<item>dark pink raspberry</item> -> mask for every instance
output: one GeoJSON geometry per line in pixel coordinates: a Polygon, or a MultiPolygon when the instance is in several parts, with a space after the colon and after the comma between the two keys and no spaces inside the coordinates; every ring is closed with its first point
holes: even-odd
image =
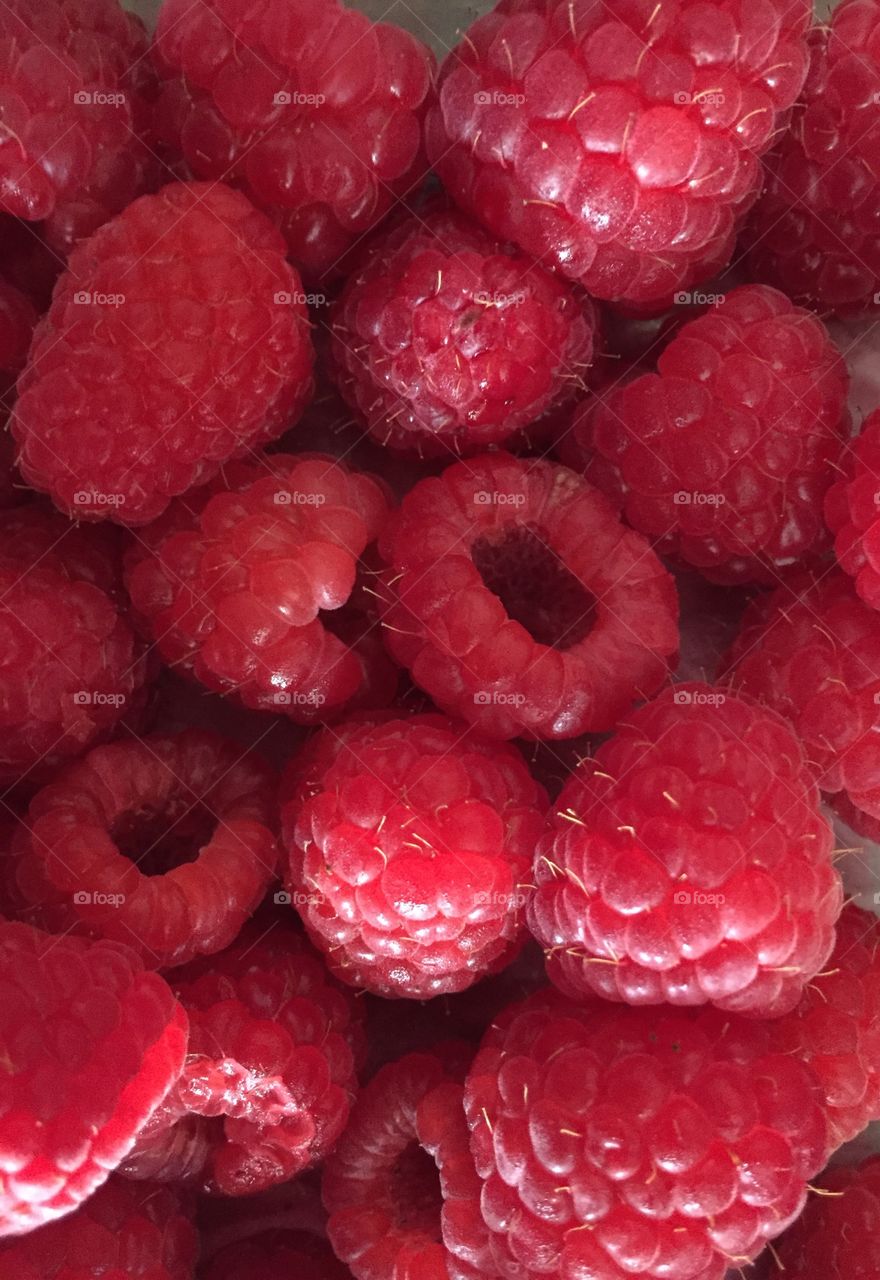
{"type": "Polygon", "coordinates": [[[880,409],[869,415],[847,454],[845,475],[834,484],[826,496],[825,513],[830,529],[835,535],[835,551],[842,568],[853,578],[858,595],[873,609],[880,609],[880,409]]]}
{"type": "Polygon", "coordinates": [[[523,909],[533,847],[541,829],[546,797],[514,747],[482,741],[463,724],[435,714],[406,719],[354,720],[319,735],[291,765],[282,782],[282,835],[289,860],[289,895],[334,973],[346,982],[384,996],[421,999],[462,990],[505,964],[523,939],[523,909]]]}
{"type": "Polygon", "coordinates": [[[499,236],[586,287],[595,296],[621,303],[663,305],[675,292],[704,281],[729,260],[738,226],[758,194],[764,177],[759,157],[774,143],[804,83],[808,59],[805,35],[813,9],[808,0],[714,0],[664,0],[610,0],[604,5],[570,0],[504,0],[493,12],[477,20],[443,66],[438,103],[428,114],[427,139],[430,157],[452,198],[499,236]]]}
{"type": "Polygon", "coordinates": [[[387,214],[397,199],[419,183],[427,167],[422,154],[421,126],[434,75],[434,57],[420,41],[393,24],[375,23],[336,0],[230,0],[164,0],[158,22],[157,45],[162,86],[157,111],[157,132],[173,156],[181,155],[196,177],[228,180],[243,189],[283,230],[293,262],[312,280],[335,272],[344,253],[387,214]]]}
{"type": "Polygon", "coordinates": [[[210,1193],[230,1196],[251,1195],[292,1178],[327,1154],[344,1129],[357,1088],[355,1069],[363,1047],[359,1007],[352,995],[335,984],[305,941],[279,923],[253,921],[232,948],[175,973],[173,985],[191,1020],[187,1062],[174,1090],[122,1169],[128,1176],[191,1181],[210,1193]]]}
{"type": "Polygon", "coordinates": [[[159,167],[145,140],[149,128],[154,76],[147,56],[148,41],[142,20],[122,9],[117,0],[7,0],[0,10],[0,42],[3,46],[0,91],[3,103],[4,136],[0,142],[0,209],[20,218],[43,223],[42,233],[62,254],[145,191],[156,179],[159,167]]]}
{"type": "Polygon", "coordinates": [[[744,286],[733,290],[702,316],[684,325],[661,354],[656,369],[614,389],[575,425],[574,435],[594,459],[587,463],[585,475],[620,505],[627,522],[650,538],[659,551],[699,569],[716,582],[777,582],[782,571],[827,549],[828,537],[822,517],[823,498],[837,476],[849,426],[846,365],[821,321],[766,286],[744,286]]]}
{"type": "Polygon", "coordinates": [[[772,594],[758,595],[745,614],[738,637],[722,665],[730,685],[781,713],[794,725],[822,789],[828,795],[842,794],[856,809],[880,819],[880,636],[876,612],[860,599],[849,576],[836,570],[792,576],[772,594]]]}
{"type": "Polygon", "coordinates": [[[834,6],[829,23],[813,31],[811,71],[790,128],[766,162],[766,184],[742,237],[753,276],[826,313],[876,310],[880,285],[880,234],[876,225],[877,149],[880,123],[880,4],[877,0],[846,0],[834,6]]]}
{"type": "Polygon", "coordinates": [[[135,1183],[113,1176],[68,1216],[24,1236],[0,1242],[0,1279],[5,1280],[192,1280],[199,1249],[198,1233],[192,1219],[191,1207],[170,1187],[145,1182],[135,1183]]]}
{"type": "Polygon", "coordinates": [[[178,1076],[187,1051],[187,1019],[164,979],[144,972],[135,952],[119,944],[48,935],[21,923],[1,923],[0,928],[0,1040],[3,1070],[0,1074],[0,1236],[20,1235],[69,1213],[102,1184],[124,1158],[178,1076]]]}
{"type": "Polygon", "coordinates": [[[622,526],[605,498],[566,467],[498,452],[451,466],[441,476],[423,480],[412,489],[383,535],[380,548],[390,568],[385,579],[383,619],[388,650],[442,709],[463,718],[491,737],[567,738],[610,729],[634,700],[654,694],[666,677],[678,646],[677,601],[674,583],[644,538],[622,526]]]}
{"type": "Polygon", "coordinates": [[[335,377],[344,396],[380,442],[394,448],[431,454],[473,452],[504,441],[571,396],[584,381],[593,356],[596,315],[588,301],[520,254],[510,253],[462,215],[441,210],[408,219],[373,241],[358,271],[350,278],[334,313],[332,355],[335,377]]]}
{"type": "Polygon", "coordinates": [[[779,1271],[788,1280],[872,1280],[880,1274],[880,1156],[874,1155],[858,1165],[845,1165],[827,1169],[817,1181],[803,1214],[778,1242],[774,1250],[779,1271]]]}
{"type": "Polygon", "coordinates": [[[282,237],[247,199],[221,184],[177,183],[136,201],[76,248],[54,292],[51,308],[36,329],[28,366],[22,375],[12,429],[20,447],[19,462],[24,479],[77,519],[112,519],[127,525],[141,525],[161,514],[171,498],[213,477],[223,463],[275,438],[298,417],[311,395],[313,351],[299,275],[284,261],[282,237]]]}
{"type": "Polygon", "coordinates": [[[147,672],[143,652],[116,600],[119,577],[119,557],[115,537],[106,535],[104,530],[77,528],[56,513],[34,506],[0,513],[0,646],[4,655],[0,676],[0,776],[8,781],[39,781],[58,765],[78,755],[110,733],[120,720],[140,699],[147,672]]]}
{"type": "MultiPolygon", "coordinates": [[[[382,1068],[360,1095],[345,1133],[326,1165],[323,1180],[324,1201],[330,1213],[328,1231],[336,1253],[348,1264],[356,1280],[479,1280],[494,1273],[458,1261],[444,1242],[464,1237],[470,1242],[480,1229],[475,1208],[480,1189],[468,1148],[460,1071],[442,1055],[412,1054],[382,1068]]],[[[480,1262],[490,1261],[487,1249],[480,1262]]]]}
{"type": "Polygon", "coordinates": [[[377,537],[388,515],[388,497],[380,482],[320,455],[292,456],[277,454],[228,466],[213,484],[173,504],[161,518],[142,532],[128,554],[126,578],[135,612],[166,662],[215,691],[230,694],[249,708],[286,714],[302,724],[330,718],[354,700],[368,701],[374,687],[381,704],[388,664],[377,644],[378,628],[356,605],[359,558],[377,537]]]}
{"type": "Polygon", "coordinates": [[[15,840],[15,888],[23,904],[23,913],[57,932],[73,930],[129,943],[152,968],[178,965],[229,946],[260,902],[277,871],[278,850],[273,831],[276,775],[255,753],[246,754],[236,745],[202,730],[188,730],[175,736],[129,739],[97,748],[62,772],[34,798],[15,840]]]}
{"type": "Polygon", "coordinates": [[[832,860],[833,830],[819,808],[819,798],[802,747],[783,718],[718,688],[694,683],[670,689],[629,716],[613,736],[573,774],[551,812],[535,861],[536,890],[529,906],[529,927],[547,950],[548,976],[574,999],[597,995],[634,1004],[716,1005],[723,1010],[773,1017],[791,1010],[831,953],[844,894],[832,860]]]}
{"type": "MultiPolygon", "coordinates": [[[[471,1225],[473,1250],[478,1256],[484,1247],[480,1227],[489,1228],[494,1274],[507,1278],[539,1274],[552,1280],[622,1280],[629,1275],[680,1280],[721,1280],[728,1267],[742,1267],[801,1213],[809,1182],[825,1162],[829,1148],[821,1088],[809,1067],[793,1057],[764,1048],[765,1025],[703,1009],[697,1014],[658,1009],[578,1008],[556,997],[540,996],[503,1014],[488,1031],[465,1083],[465,1104],[474,1163],[482,1184],[471,1225]]],[[[469,1256],[465,1235],[456,1243],[457,1256],[469,1256]]]]}

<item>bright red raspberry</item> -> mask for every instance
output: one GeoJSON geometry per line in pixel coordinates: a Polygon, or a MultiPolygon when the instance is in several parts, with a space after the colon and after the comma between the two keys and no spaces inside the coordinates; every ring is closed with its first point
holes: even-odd
{"type": "Polygon", "coordinates": [[[38,781],[58,765],[78,755],[109,733],[140,697],[146,673],[142,649],[114,598],[120,577],[115,537],[106,537],[104,530],[77,528],[57,514],[34,506],[0,513],[0,639],[3,655],[0,671],[0,779],[38,781]]]}
{"type": "Polygon", "coordinates": [[[634,713],[569,780],[552,811],[535,862],[536,891],[529,905],[529,927],[547,950],[548,976],[574,999],[597,995],[634,1004],[716,1005],[724,1010],[774,1017],[791,1010],[831,953],[844,894],[832,860],[833,830],[819,808],[819,798],[801,746],[782,717],[718,688],[694,683],[670,689],[634,713]]]}
{"type": "Polygon", "coordinates": [[[508,961],[524,934],[523,906],[534,844],[540,833],[546,797],[514,747],[482,741],[463,724],[434,714],[407,719],[355,720],[320,734],[291,765],[282,781],[282,829],[288,857],[290,897],[334,973],[348,983],[384,996],[421,999],[463,990],[508,961]]]}
{"type": "Polygon", "coordinates": [[[427,167],[422,154],[421,125],[434,74],[434,57],[421,42],[395,25],[373,22],[335,0],[255,0],[203,0],[194,7],[189,0],[164,0],[156,32],[160,73],[164,78],[157,110],[157,132],[174,155],[182,155],[196,177],[228,180],[240,187],[282,228],[294,263],[312,280],[335,272],[343,253],[382,219],[397,199],[419,183],[427,167]]]}
{"type": "Polygon", "coordinates": [[[515,432],[574,394],[592,362],[596,316],[589,302],[522,255],[508,252],[483,230],[459,214],[442,210],[406,220],[373,241],[358,271],[349,280],[334,313],[332,355],[335,376],[343,394],[377,439],[393,448],[441,455],[475,451],[510,439],[515,432]]]}
{"type": "Polygon", "coordinates": [[[328,1244],[310,1233],[280,1230],[262,1233],[252,1238],[230,1244],[211,1259],[201,1270],[202,1280],[303,1280],[351,1280],[352,1274],[344,1264],[336,1258],[328,1244]]]}
{"type": "Polygon", "coordinates": [[[827,1169],[815,1183],[815,1192],[798,1221],[791,1226],[775,1247],[777,1267],[787,1280],[874,1280],[880,1273],[880,1156],[874,1155],[857,1166],[841,1166],[827,1169]]]}
{"type": "Polygon", "coordinates": [[[378,630],[351,601],[357,582],[359,557],[377,537],[388,515],[388,499],[381,483],[318,454],[299,457],[277,454],[228,466],[212,485],[176,503],[138,538],[127,559],[127,583],[135,611],[166,662],[215,691],[233,695],[247,707],[283,713],[304,724],[328,719],[356,698],[365,699],[372,683],[385,687],[376,665],[388,666],[361,638],[378,630]]]}
{"type": "Polygon", "coordinates": [[[0,209],[23,219],[40,221],[47,240],[62,254],[145,191],[157,176],[158,164],[145,142],[154,76],[147,58],[148,40],[142,21],[121,8],[117,0],[7,0],[0,10],[0,41],[4,49],[0,88],[4,109],[4,136],[0,143],[0,209]]]}
{"type": "Polygon", "coordinates": [[[360,1095],[347,1130],[326,1165],[323,1181],[324,1201],[330,1213],[328,1231],[336,1253],[349,1265],[356,1280],[475,1280],[492,1272],[458,1263],[443,1240],[472,1239],[481,1227],[473,1221],[480,1187],[469,1152],[460,1071],[442,1055],[412,1054],[382,1068],[360,1095]]]}
{"type": "Polygon", "coordinates": [[[757,596],[744,616],[739,635],[722,665],[732,687],[770,706],[791,721],[804,745],[810,764],[815,768],[820,788],[829,796],[841,793],[859,810],[880,819],[880,637],[876,612],[859,598],[850,579],[844,572],[825,570],[821,575],[805,573],[791,577],[773,593],[757,596]]]}
{"type": "Polygon", "coordinates": [[[0,1078],[0,1236],[22,1234],[68,1213],[102,1184],[125,1156],[180,1072],[187,1049],[187,1019],[164,979],[144,972],[135,952],[119,944],[48,935],[20,923],[1,923],[0,928],[0,1042],[3,1068],[0,1078]]]}
{"type": "Polygon", "coordinates": [[[231,948],[174,974],[175,989],[190,1018],[188,1060],[173,1092],[123,1168],[129,1176],[194,1181],[204,1190],[217,1195],[251,1195],[290,1179],[325,1156],[344,1130],[357,1087],[355,1068],[363,1047],[359,1007],[351,994],[336,984],[305,941],[276,921],[275,925],[253,922],[231,948]]]}
{"type": "Polygon", "coordinates": [[[684,325],[661,354],[656,373],[647,373],[615,389],[574,427],[584,449],[594,451],[595,461],[587,464],[585,475],[620,505],[627,522],[650,538],[659,551],[696,568],[718,582],[777,582],[782,570],[827,549],[828,537],[822,517],[823,498],[837,476],[849,425],[846,365],[821,321],[765,285],[737,287],[702,316],[684,325]]]}
{"type": "Polygon", "coordinates": [[[553,463],[496,453],[451,466],[440,476],[415,485],[386,530],[380,546],[390,569],[385,580],[383,621],[388,649],[441,708],[474,724],[489,737],[566,738],[610,729],[635,699],[652,695],[666,678],[678,646],[677,599],[673,580],[643,537],[622,527],[606,499],[574,473],[553,463]]]}
{"type": "Polygon", "coordinates": [[[151,968],[177,965],[228,947],[259,904],[276,873],[278,852],[274,832],[276,774],[254,753],[246,754],[235,744],[202,730],[189,730],[172,737],[132,738],[97,748],[65,770],[35,796],[15,840],[15,884],[28,916],[60,933],[72,929],[130,944],[151,968]]]}
{"type": "MultiPolygon", "coordinates": [[[[509,1011],[489,1029],[465,1083],[465,1103],[474,1162],[481,1181],[481,1219],[490,1232],[494,1270],[503,1277],[539,1273],[553,1279],[621,1280],[628,1275],[685,1280],[720,1280],[728,1266],[743,1266],[798,1215],[806,1198],[807,1183],[827,1159],[828,1141],[820,1088],[810,1068],[795,1058],[763,1048],[764,1024],[704,1010],[696,1014],[646,1009],[578,1008],[558,998],[541,996],[509,1011]]],[[[475,1228],[474,1248],[483,1244],[475,1228]]]]}
{"type": "Polygon", "coordinates": [[[113,1176],[70,1215],[21,1237],[0,1242],[0,1280],[192,1280],[199,1249],[198,1235],[189,1208],[172,1188],[147,1182],[137,1183],[113,1176]]]}
{"type": "Polygon", "coordinates": [[[833,485],[826,496],[825,513],[830,529],[835,535],[835,550],[841,566],[854,580],[857,593],[872,609],[880,609],[880,409],[867,418],[857,439],[853,442],[846,459],[846,474],[833,485]]]}
{"type": "Polygon", "coordinates": [[[808,59],[805,35],[813,10],[808,1],[692,0],[610,0],[602,5],[569,0],[508,0],[477,21],[443,65],[438,104],[428,113],[428,153],[452,198],[501,237],[583,285],[597,297],[623,303],[663,305],[675,292],[707,279],[730,258],[738,224],[760,191],[763,175],[759,157],[772,145],[803,85],[808,59]]]}
{"type": "Polygon", "coordinates": [[[284,260],[282,237],[245,198],[221,184],[177,183],[136,201],[75,249],[54,293],[51,308],[36,330],[29,363],[19,382],[19,399],[12,423],[24,479],[77,519],[113,519],[123,524],[141,525],[161,514],[171,498],[211,478],[224,462],[280,435],[300,414],[310,396],[313,354],[300,278],[284,260]]]}
{"type": "Polygon", "coordinates": [[[876,224],[877,175],[876,170],[877,137],[880,126],[880,2],[876,0],[847,0],[835,6],[829,23],[813,31],[811,70],[791,127],[766,162],[765,189],[751,216],[743,237],[753,278],[765,280],[824,313],[876,310],[880,285],[880,237],[876,224]]]}

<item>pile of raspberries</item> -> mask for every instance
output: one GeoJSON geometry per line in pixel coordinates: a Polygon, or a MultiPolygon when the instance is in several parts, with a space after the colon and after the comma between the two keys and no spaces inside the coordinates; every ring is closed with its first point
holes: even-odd
{"type": "Polygon", "coordinates": [[[880,1267],[880,957],[880,376],[880,49],[880,0],[846,0],[814,17],[810,0],[501,0],[437,58],[420,37],[333,0],[164,0],[152,33],[115,0],[3,0],[0,25],[0,1280],[773,1280],[878,1280],[880,1267]]]}

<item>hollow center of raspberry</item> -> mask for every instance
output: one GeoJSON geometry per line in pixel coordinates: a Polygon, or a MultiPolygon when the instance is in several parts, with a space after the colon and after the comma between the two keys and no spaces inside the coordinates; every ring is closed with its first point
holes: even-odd
{"type": "Polygon", "coordinates": [[[564,651],[580,642],[590,633],[595,622],[597,603],[595,597],[555,554],[538,526],[519,525],[486,534],[474,543],[471,550],[473,562],[488,589],[498,597],[510,618],[524,626],[536,642],[564,651]]]}
{"type": "Polygon", "coordinates": [[[392,1168],[390,1178],[390,1192],[399,1225],[407,1230],[426,1233],[440,1240],[440,1224],[443,1201],[438,1171],[433,1158],[414,1140],[398,1156],[392,1168]]]}
{"type": "Polygon", "coordinates": [[[117,846],[126,857],[136,864],[141,874],[148,876],[161,876],[178,866],[193,862],[197,859],[202,847],[209,842],[216,826],[216,818],[201,804],[172,807],[165,811],[140,810],[126,814],[114,824],[112,835],[117,846]]]}

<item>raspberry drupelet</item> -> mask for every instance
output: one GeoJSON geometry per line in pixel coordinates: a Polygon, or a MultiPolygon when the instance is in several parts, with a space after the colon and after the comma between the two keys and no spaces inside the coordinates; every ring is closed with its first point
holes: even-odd
{"type": "Polygon", "coordinates": [[[593,356],[596,314],[590,303],[521,254],[508,252],[481,228],[456,212],[440,211],[406,220],[372,242],[359,269],[350,277],[334,314],[332,352],[334,375],[345,398],[367,424],[372,435],[391,448],[443,456],[476,451],[506,441],[583,387],[593,356]]]}
{"type": "Polygon", "coordinates": [[[880,236],[876,223],[877,177],[876,160],[880,110],[880,2],[876,0],[847,0],[834,6],[829,23],[813,30],[811,69],[790,129],[767,159],[765,188],[746,226],[742,244],[752,276],[781,288],[792,297],[824,312],[846,313],[877,309],[880,284],[880,236]]]}
{"type": "Polygon", "coordinates": [[[787,1280],[873,1280],[880,1272],[880,1156],[873,1155],[858,1165],[845,1165],[828,1168],[816,1182],[815,1191],[799,1220],[793,1224],[775,1246],[777,1266],[787,1280]]]}
{"type": "Polygon", "coordinates": [[[535,841],[540,833],[547,798],[514,747],[483,741],[464,724],[436,715],[420,715],[405,719],[354,719],[320,734],[289,767],[282,781],[282,836],[289,863],[289,894],[333,972],[348,983],[382,996],[422,999],[463,990],[509,961],[524,936],[523,905],[535,841]]]}
{"type": "Polygon", "coordinates": [[[270,0],[204,0],[194,7],[188,0],[164,0],[157,28],[158,67],[162,81],[155,126],[172,157],[181,156],[197,178],[228,180],[239,187],[281,227],[292,259],[311,281],[339,273],[339,259],[384,217],[402,195],[419,184],[426,171],[420,131],[434,76],[434,57],[420,41],[394,24],[371,23],[366,16],[334,0],[287,0],[281,7],[270,0]]]}
{"type": "Polygon", "coordinates": [[[128,554],[126,578],[136,616],[166,662],[213,690],[233,696],[249,708],[284,714],[303,724],[335,717],[352,701],[367,700],[374,686],[381,699],[387,664],[377,643],[378,629],[352,598],[358,582],[359,559],[380,532],[388,513],[388,497],[383,483],[323,456],[276,454],[227,466],[214,483],[172,505],[162,518],[143,530],[128,554]]]}
{"type": "Polygon", "coordinates": [[[832,861],[833,831],[819,808],[819,796],[798,740],[781,716],[712,686],[692,684],[670,689],[629,716],[612,737],[572,775],[551,813],[535,861],[536,888],[528,909],[530,929],[547,950],[548,976],[574,999],[598,996],[634,1004],[716,1005],[721,1009],[770,1018],[790,1011],[831,953],[843,900],[842,884],[832,861]]]}
{"type": "Polygon", "coordinates": [[[364,1047],[360,1007],[350,993],[336,984],[305,940],[277,922],[254,920],[230,949],[176,972],[171,980],[191,1022],[187,1062],[176,1086],[122,1168],[128,1176],[187,1181],[216,1196],[248,1196],[284,1182],[325,1157],[344,1129],[357,1088],[356,1069],[364,1047]]]}
{"type": "Polygon", "coordinates": [[[83,1203],[76,1211],[31,1233],[0,1243],[0,1280],[192,1280],[199,1249],[198,1233],[192,1220],[191,1207],[172,1188],[147,1182],[137,1183],[113,1176],[83,1203]]]}
{"type": "Polygon", "coordinates": [[[589,458],[584,475],[618,504],[627,522],[651,539],[657,550],[722,583],[757,582],[775,585],[785,569],[827,551],[829,538],[821,513],[824,496],[838,476],[849,428],[847,367],[821,321],[771,288],[747,285],[732,290],[702,316],[683,325],[660,355],[656,373],[646,373],[607,393],[601,403],[577,420],[572,435],[589,458]]]}
{"type": "Polygon", "coordinates": [[[164,979],[144,970],[133,950],[119,944],[48,935],[21,923],[0,923],[0,1043],[4,1060],[0,1084],[0,1236],[21,1235],[71,1212],[102,1183],[122,1161],[180,1073],[187,1049],[187,1019],[164,979]]]}
{"type": "Polygon", "coordinates": [[[312,394],[313,349],[299,275],[285,262],[282,236],[247,199],[221,184],[175,183],[134,202],[75,249],[54,293],[51,307],[37,327],[12,422],[23,478],[75,519],[112,519],[127,525],[142,525],[158,516],[173,497],[209,480],[223,463],[277,437],[297,419],[312,394]]]}
{"type": "Polygon", "coordinates": [[[808,1],[682,0],[612,0],[604,5],[558,0],[507,0],[472,26],[442,67],[437,104],[428,114],[428,153],[452,198],[499,237],[582,284],[595,296],[622,304],[663,307],[676,292],[706,280],[730,258],[738,226],[760,191],[763,175],[760,158],[780,133],[805,80],[808,59],[805,35],[813,9],[808,1]]]}
{"type": "Polygon", "coordinates": [[[254,753],[249,754],[215,734],[193,729],[168,737],[133,738],[99,747],[61,772],[35,796],[14,843],[14,890],[22,904],[22,914],[59,932],[71,929],[129,943],[151,968],[180,965],[197,956],[220,951],[232,942],[265,894],[277,871],[278,850],[274,834],[276,774],[254,753]]]}
{"type": "Polygon", "coordinates": [[[826,495],[825,513],[828,524],[835,537],[835,551],[841,567],[852,577],[859,596],[874,610],[880,610],[880,411],[874,411],[865,421],[845,460],[845,475],[836,482],[826,495]]]}
{"type": "Polygon", "coordinates": [[[457,464],[415,485],[386,529],[379,546],[389,569],[384,581],[383,618],[387,648],[440,708],[471,723],[489,737],[567,738],[610,730],[633,701],[654,694],[666,678],[678,647],[678,602],[673,580],[643,537],[621,525],[606,498],[568,469],[542,460],[518,459],[500,452],[457,464]]]}

